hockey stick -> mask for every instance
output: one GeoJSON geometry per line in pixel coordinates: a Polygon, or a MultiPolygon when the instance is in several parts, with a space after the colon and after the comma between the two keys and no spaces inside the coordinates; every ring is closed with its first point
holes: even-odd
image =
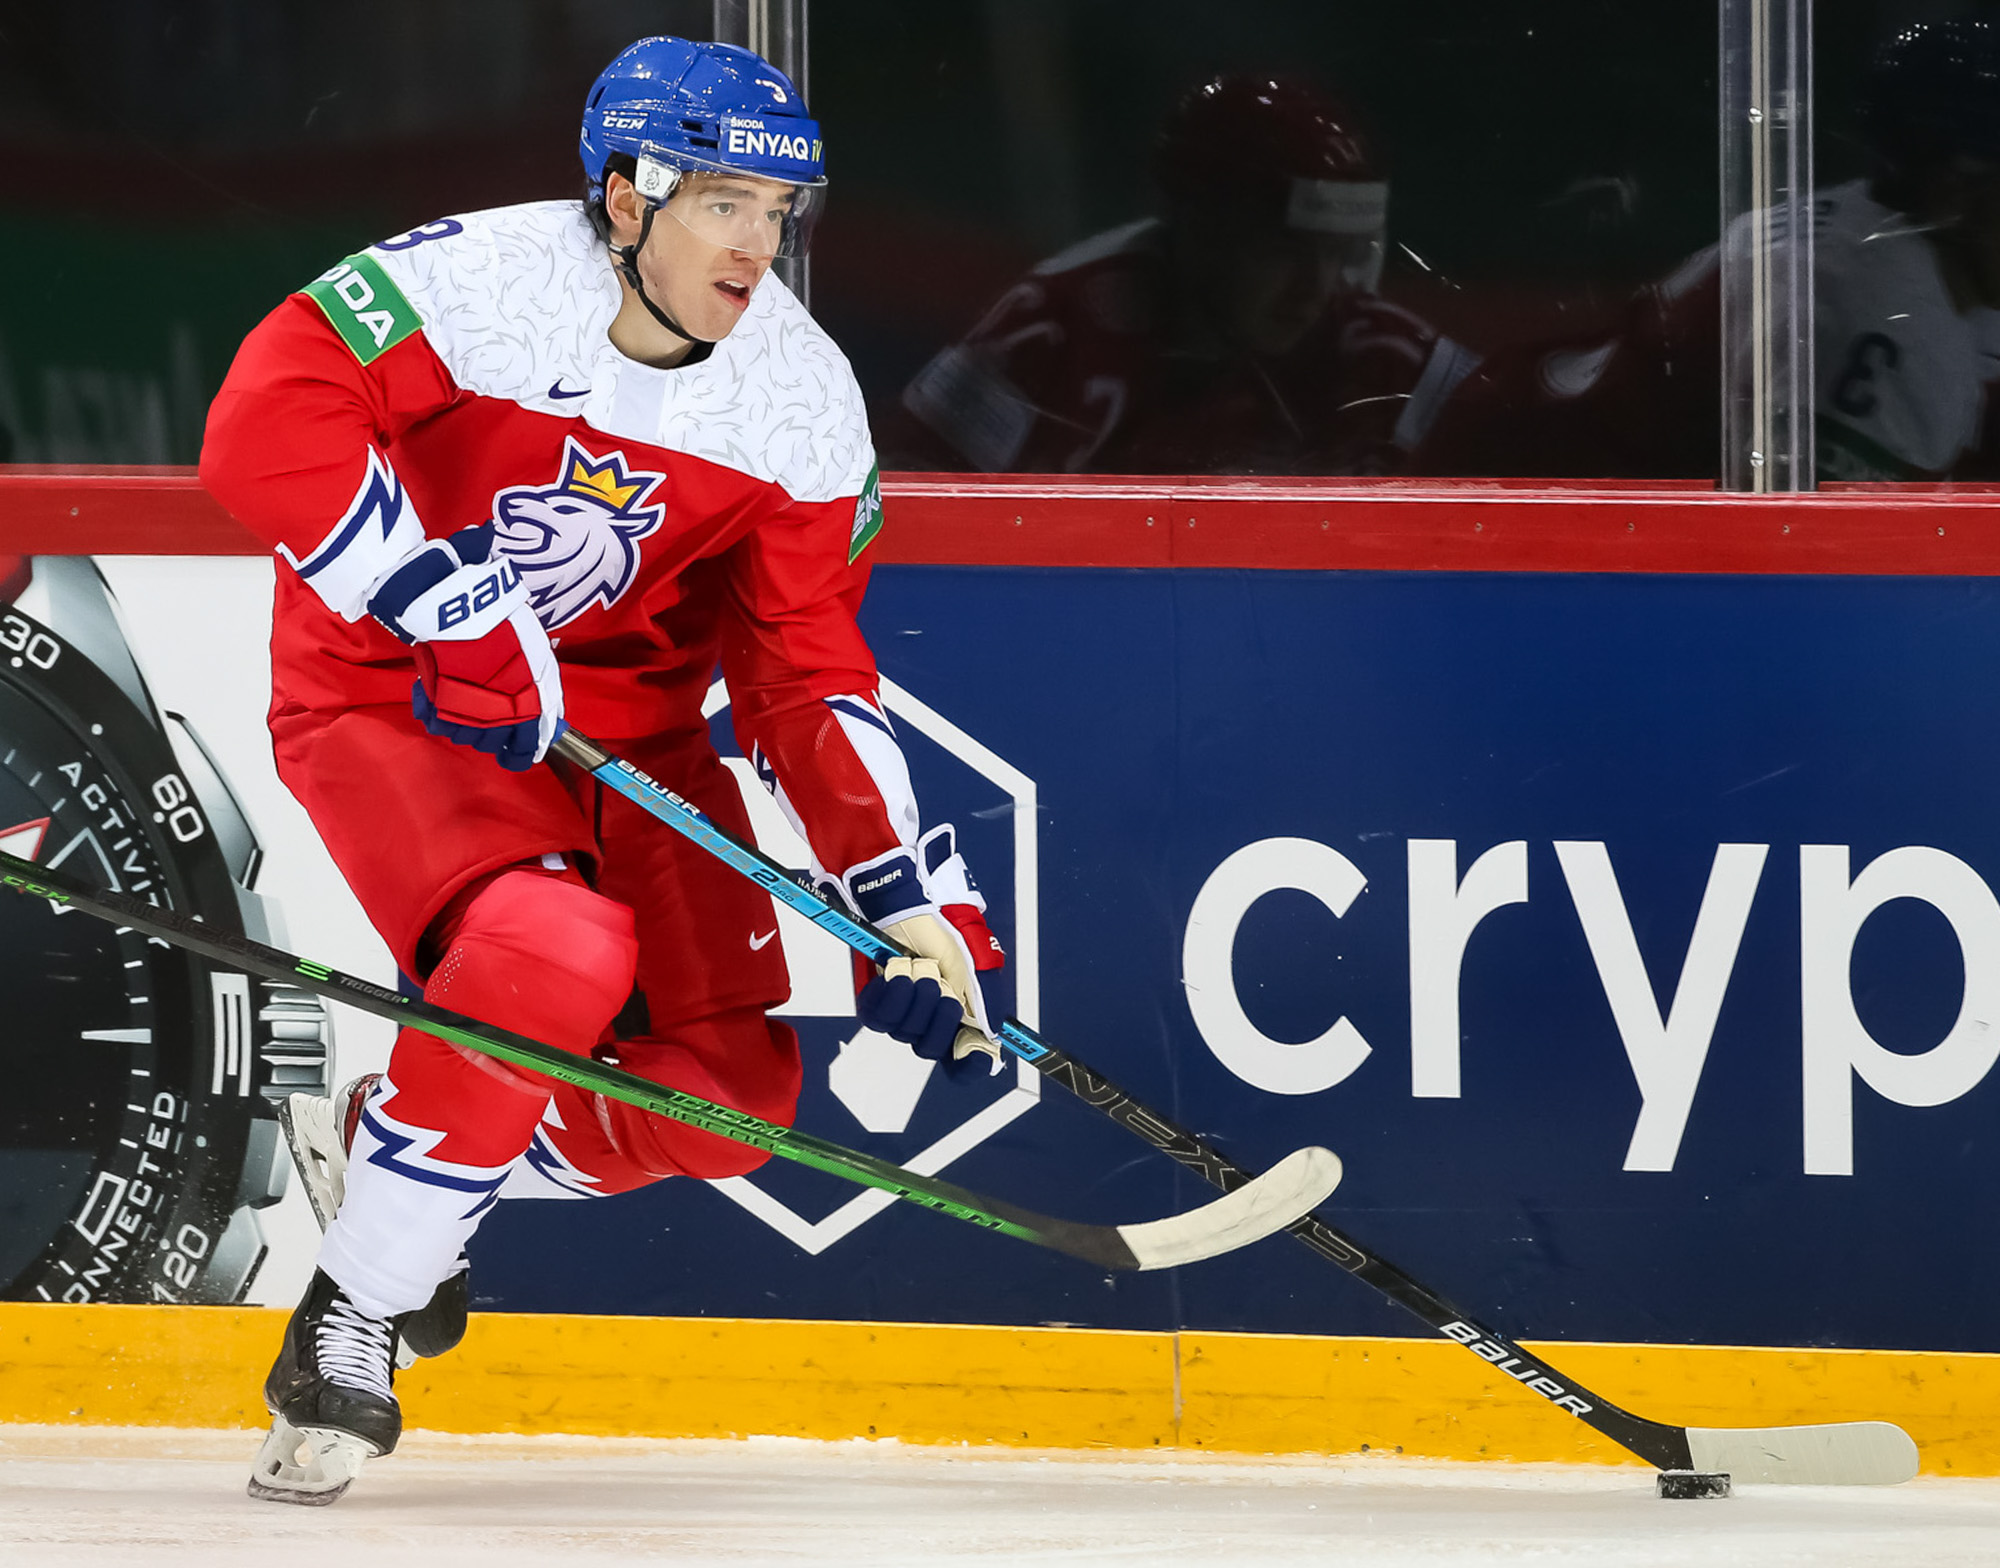
{"type": "MultiPolygon", "coordinates": [[[[1888,1422],[1852,1422],[1770,1428],[1710,1428],[1677,1426],[1634,1415],[1589,1390],[1310,1213],[1286,1227],[1302,1244],[1372,1286],[1446,1337],[1662,1471],[1728,1472],[1736,1481],[1826,1484],[1894,1484],[1917,1473],[1916,1445],[1900,1427],[1888,1422]]],[[[877,964],[907,954],[880,930],[831,905],[754,847],[714,823],[691,803],[573,729],[565,729],[550,748],[765,888],[772,896],[877,964]]],[[[1256,1179],[1186,1130],[1140,1104],[1128,1093],[1046,1041],[1028,1026],[1010,1018],[997,1025],[994,1038],[1004,1047],[1226,1193],[1256,1179]]]]}
{"type": "Polygon", "coordinates": [[[1254,1189],[1242,1189],[1187,1213],[1136,1225],[1095,1225],[1052,1218],[715,1103],[381,987],[122,894],[92,889],[68,875],[0,851],[0,883],[74,908],[269,980],[301,988],[476,1051],[889,1194],[919,1206],[1114,1270],[1156,1270],[1217,1256],[1281,1230],[1328,1196],[1341,1177],[1338,1157],[1319,1147],[1297,1150],[1254,1189]]]}

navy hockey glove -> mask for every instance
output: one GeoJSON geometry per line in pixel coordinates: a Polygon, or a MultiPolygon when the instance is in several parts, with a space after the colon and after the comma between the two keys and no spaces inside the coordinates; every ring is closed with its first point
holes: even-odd
{"type": "Polygon", "coordinates": [[[993,1038],[977,973],[1000,968],[1006,956],[984,921],[985,901],[970,876],[949,823],[926,832],[912,850],[900,849],[849,870],[840,883],[853,906],[913,956],[893,959],[863,985],[857,1008],[866,1004],[887,1011],[908,1007],[911,1022],[896,1013],[898,1026],[873,1025],[927,1057],[953,1064],[981,1052],[990,1057],[993,1072],[1001,1067],[1001,1049],[993,1038]],[[914,986],[916,995],[906,1003],[893,1002],[885,987],[914,986]],[[935,989],[941,1011],[932,1013],[924,999],[935,989]],[[940,1019],[945,1007],[957,1015],[948,1028],[940,1019]]]}
{"type": "Polygon", "coordinates": [[[560,674],[548,637],[527,603],[527,591],[513,565],[493,551],[494,527],[489,523],[424,543],[376,582],[367,601],[370,613],[413,650],[419,678],[412,691],[413,710],[426,730],[487,753],[511,771],[524,771],[543,758],[556,733],[562,713],[560,674]]]}
{"type": "Polygon", "coordinates": [[[872,975],[857,997],[856,1013],[862,1023],[911,1047],[919,1057],[952,1063],[952,1048],[965,1013],[959,1001],[945,993],[938,980],[901,974],[889,977],[872,975]]]}

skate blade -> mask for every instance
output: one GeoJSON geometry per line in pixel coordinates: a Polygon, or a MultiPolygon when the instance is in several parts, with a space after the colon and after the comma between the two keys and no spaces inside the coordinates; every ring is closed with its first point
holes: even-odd
{"type": "Polygon", "coordinates": [[[378,1452],[375,1446],[349,1433],[322,1428],[295,1428],[281,1417],[276,1417],[258,1455],[246,1489],[250,1498],[302,1506],[326,1506],[341,1498],[358,1474],[364,1460],[378,1452]]]}
{"type": "Polygon", "coordinates": [[[345,1155],[332,1099],[296,1092],[278,1103],[278,1118],[302,1185],[322,1232],[329,1226],[343,1199],[345,1155]]]}

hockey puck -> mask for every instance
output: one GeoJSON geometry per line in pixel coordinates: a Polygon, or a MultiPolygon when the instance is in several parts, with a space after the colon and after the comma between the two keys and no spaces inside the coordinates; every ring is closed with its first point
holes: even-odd
{"type": "Polygon", "coordinates": [[[1664,1499],[1692,1499],[1723,1498],[1731,1495],[1732,1488],[1731,1477],[1725,1473],[1706,1473],[1690,1471],[1662,1471],[1656,1477],[1657,1495],[1664,1499]]]}

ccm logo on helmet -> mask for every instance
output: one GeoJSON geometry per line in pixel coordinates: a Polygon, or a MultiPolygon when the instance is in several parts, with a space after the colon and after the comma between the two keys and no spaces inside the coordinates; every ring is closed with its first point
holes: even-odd
{"type": "Polygon", "coordinates": [[[643,130],[647,124],[646,116],[642,114],[613,114],[604,115],[603,121],[605,128],[615,130],[636,131],[643,130]]]}

